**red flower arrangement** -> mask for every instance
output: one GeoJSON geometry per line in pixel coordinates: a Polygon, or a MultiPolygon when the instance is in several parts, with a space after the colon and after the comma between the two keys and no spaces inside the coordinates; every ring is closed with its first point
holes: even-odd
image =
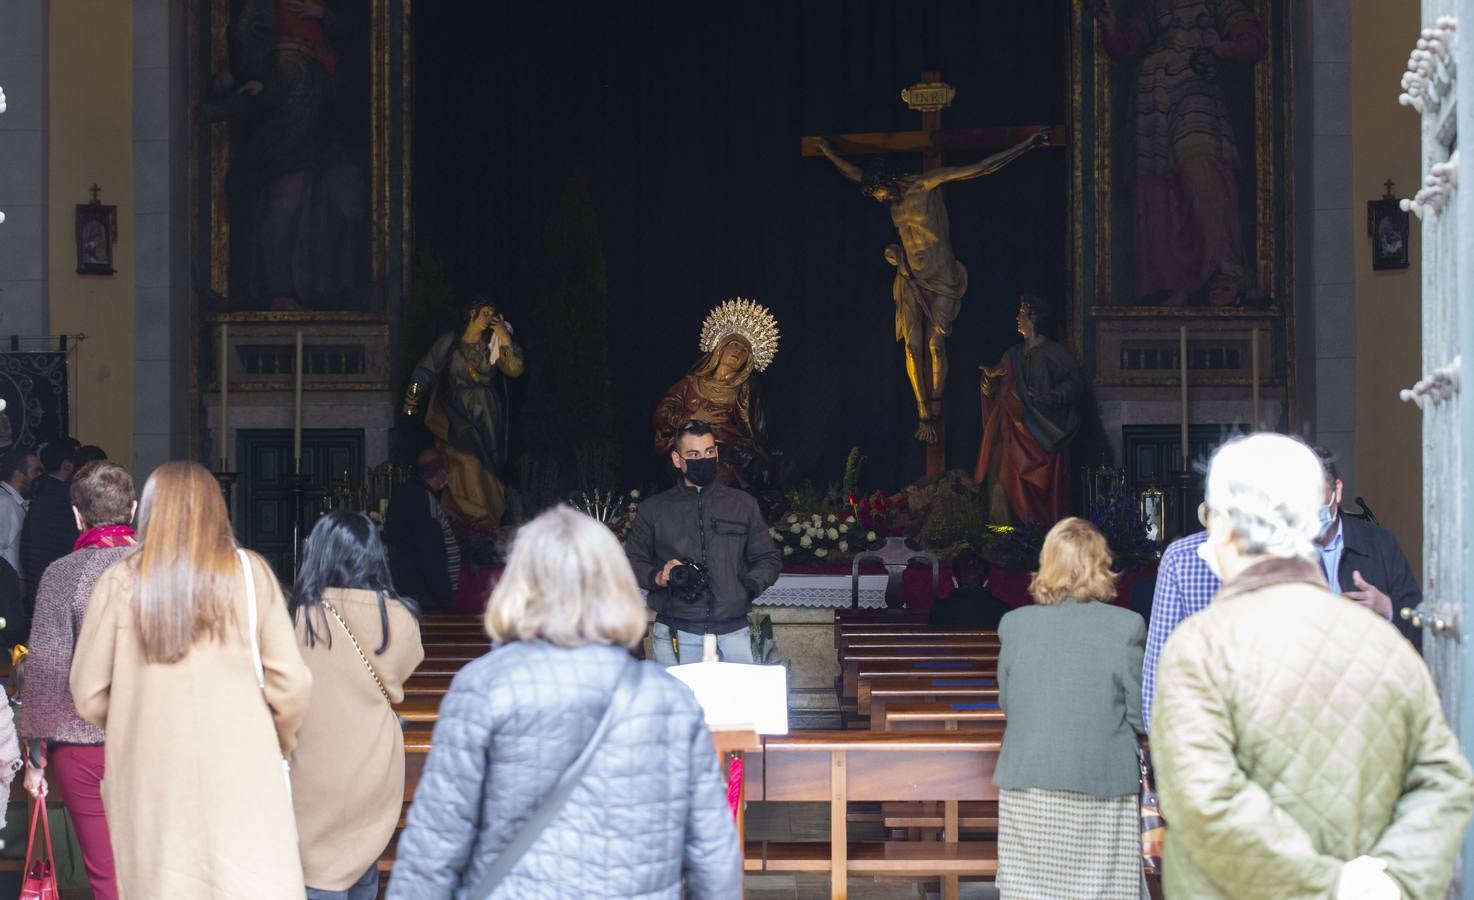
{"type": "Polygon", "coordinates": [[[847,502],[860,524],[866,529],[881,535],[899,535],[904,532],[892,521],[908,507],[907,499],[903,493],[890,498],[881,490],[877,489],[872,495],[862,498],[852,494],[847,497],[847,502]]]}

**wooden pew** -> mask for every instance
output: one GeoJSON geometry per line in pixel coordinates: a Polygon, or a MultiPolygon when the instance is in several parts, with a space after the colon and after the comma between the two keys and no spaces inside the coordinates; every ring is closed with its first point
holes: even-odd
{"type": "Polygon", "coordinates": [[[405,699],[394,707],[395,711],[405,723],[425,723],[431,725],[438,719],[438,711],[444,695],[407,695],[405,699]]]}
{"type": "Polygon", "coordinates": [[[853,706],[858,698],[859,682],[867,678],[884,677],[904,677],[927,678],[952,677],[992,677],[996,672],[996,662],[989,660],[977,661],[867,662],[846,671],[841,677],[841,699],[853,706]]]}
{"type": "MultiPolygon", "coordinates": [[[[886,703],[883,717],[871,719],[876,728],[887,731],[916,730],[966,730],[1002,739],[1005,719],[1002,709],[995,703],[983,704],[947,701],[886,703]]],[[[914,835],[924,832],[935,832],[945,828],[945,808],[939,801],[884,802],[881,806],[881,821],[886,829],[905,830],[914,835]]],[[[996,801],[971,801],[958,804],[958,826],[963,831],[996,833],[998,826],[998,809],[996,801]]]]}
{"type": "Polygon", "coordinates": [[[997,801],[997,791],[991,780],[1000,742],[993,736],[963,732],[897,732],[807,731],[764,739],[761,785],[749,783],[749,799],[777,802],[829,802],[831,806],[831,843],[752,842],[746,846],[744,866],[747,871],[830,873],[832,898],[848,896],[848,873],[942,877],[944,897],[953,900],[958,896],[958,879],[963,876],[991,877],[996,874],[996,843],[959,841],[958,803],[964,801],[997,801]],[[944,802],[944,841],[849,843],[847,806],[851,802],[886,802],[902,799],[944,802]]]}
{"type": "Polygon", "coordinates": [[[853,642],[880,639],[903,640],[925,640],[935,638],[990,638],[997,642],[997,630],[985,629],[936,629],[909,625],[881,628],[854,626],[841,629],[837,649],[841,649],[846,644],[853,642]]]}
{"type": "Polygon", "coordinates": [[[997,649],[1001,646],[997,635],[991,633],[949,634],[927,633],[888,635],[842,635],[838,656],[841,662],[854,652],[869,649],[897,649],[920,648],[997,649]]]}
{"type": "Polygon", "coordinates": [[[857,674],[860,666],[869,663],[940,663],[955,662],[996,664],[998,657],[998,647],[915,646],[894,648],[861,648],[851,650],[842,663],[845,673],[853,669],[857,674]]]}
{"type": "Polygon", "coordinates": [[[930,678],[882,678],[861,680],[858,701],[858,714],[877,724],[877,730],[883,730],[886,703],[893,701],[949,700],[962,703],[997,704],[998,692],[996,677],[958,678],[954,677],[930,678]]]}
{"type": "Polygon", "coordinates": [[[934,700],[926,701],[886,702],[882,716],[872,716],[872,720],[880,730],[892,731],[913,729],[932,730],[953,730],[978,728],[992,730],[1001,729],[1005,721],[1004,712],[996,702],[973,702],[969,700],[934,700]]]}
{"type": "Polygon", "coordinates": [[[836,609],[834,622],[835,645],[837,648],[842,628],[851,625],[860,625],[884,627],[893,624],[920,627],[927,623],[927,614],[919,611],[902,609],[870,610],[836,609]]]}
{"type": "Polygon", "coordinates": [[[861,669],[877,664],[890,664],[900,668],[910,668],[922,671],[933,669],[938,671],[959,672],[967,668],[996,670],[998,649],[993,647],[979,647],[968,649],[953,647],[912,647],[908,648],[869,648],[852,650],[840,666],[841,714],[851,714],[850,702],[855,701],[854,712],[858,713],[858,701],[861,669]]]}

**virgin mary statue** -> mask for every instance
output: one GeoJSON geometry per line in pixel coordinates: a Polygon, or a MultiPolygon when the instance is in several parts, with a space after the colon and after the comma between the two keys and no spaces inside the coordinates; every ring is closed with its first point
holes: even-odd
{"type": "Polygon", "coordinates": [[[655,451],[663,456],[671,450],[674,433],[686,420],[699,419],[710,423],[719,449],[718,479],[725,484],[749,490],[761,487],[769,480],[770,458],[767,446],[766,426],[757,374],[766,369],[776,354],[779,335],[777,324],[768,309],[753,301],[737,298],[723,302],[708,315],[702,327],[700,346],[703,354],[689,372],[670,387],[654,412],[655,451]]]}

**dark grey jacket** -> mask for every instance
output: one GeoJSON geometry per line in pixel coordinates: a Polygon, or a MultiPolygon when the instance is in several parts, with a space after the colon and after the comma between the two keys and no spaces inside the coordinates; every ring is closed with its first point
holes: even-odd
{"type": "MultiPolygon", "coordinates": [[[[587,742],[606,707],[628,653],[614,646],[561,647],[513,642],[463,667],[442,703],[429,754],[398,848],[388,891],[389,900],[465,900],[485,869],[536,809],[587,742]]],[[[681,898],[683,875],[687,898],[740,897],[741,853],[709,732],[692,693],[654,663],[646,662],[643,683],[628,714],[612,727],[570,800],[492,895],[496,898],[557,898],[578,897],[681,898]]]]}
{"type": "Polygon", "coordinates": [[[1352,574],[1359,572],[1365,581],[1388,595],[1392,603],[1392,623],[1421,652],[1422,631],[1400,617],[1402,608],[1416,608],[1421,602],[1420,586],[1395,536],[1384,528],[1363,519],[1342,515],[1340,521],[1344,536],[1344,549],[1339,562],[1337,576],[1342,593],[1356,589],[1352,574]]]}
{"type": "Polygon", "coordinates": [[[647,602],[664,623],[692,633],[727,633],[745,627],[751,600],[771,586],[778,578],[782,562],[756,501],[746,492],[715,483],[699,491],[682,483],[641,503],[624,546],[640,587],[647,590],[647,602]],[[688,559],[705,565],[711,571],[712,601],[708,604],[688,604],[673,595],[673,591],[656,586],[654,579],[670,559],[688,559]]]}
{"type": "Polygon", "coordinates": [[[1136,792],[1140,780],[1135,754],[1136,735],[1142,733],[1140,680],[1146,625],[1137,613],[1100,603],[1067,600],[1056,605],[1020,607],[1004,616],[999,625],[1000,651],[998,670],[999,699],[1008,721],[993,781],[999,788],[1072,791],[1098,796],[1116,796],[1136,792]]]}

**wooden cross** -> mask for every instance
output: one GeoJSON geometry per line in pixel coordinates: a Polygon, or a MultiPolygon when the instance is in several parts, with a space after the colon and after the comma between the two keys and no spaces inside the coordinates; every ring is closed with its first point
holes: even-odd
{"type": "MultiPolygon", "coordinates": [[[[1022,142],[1043,129],[1049,134],[1046,146],[1066,147],[1067,133],[1064,125],[1043,126],[1035,125],[1006,126],[983,128],[942,128],[940,110],[950,104],[954,91],[941,81],[941,72],[928,70],[922,72],[921,82],[901,93],[910,107],[922,113],[921,129],[916,131],[842,134],[826,138],[832,149],[841,157],[904,153],[921,153],[923,172],[943,166],[943,153],[957,150],[998,151],[1022,142]]],[[[937,442],[927,445],[926,458],[927,476],[942,475],[946,470],[946,408],[934,423],[937,433],[937,442]]],[[[803,156],[823,156],[818,146],[819,136],[803,136],[801,146],[803,156]]]]}

